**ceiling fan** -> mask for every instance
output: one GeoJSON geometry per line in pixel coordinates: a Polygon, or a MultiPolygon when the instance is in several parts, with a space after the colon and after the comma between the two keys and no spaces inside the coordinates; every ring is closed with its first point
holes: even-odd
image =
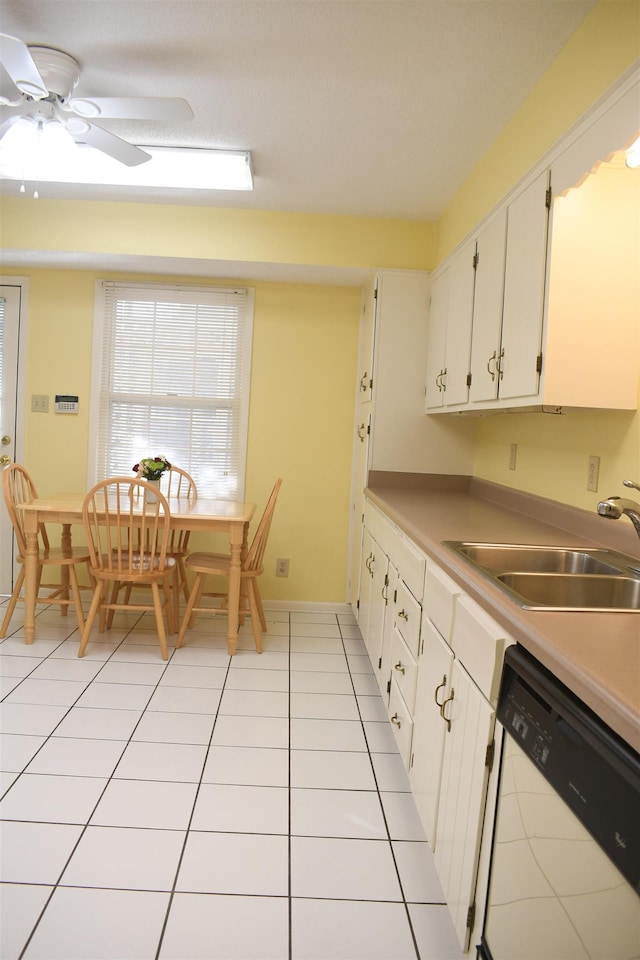
{"type": "Polygon", "coordinates": [[[16,121],[23,118],[32,120],[37,126],[42,127],[51,121],[59,123],[77,143],[84,143],[99,150],[127,166],[135,166],[152,159],[149,153],[106,130],[94,121],[107,119],[189,120],[193,118],[193,112],[187,101],[181,98],[145,97],[103,97],[77,98],[72,95],[80,79],[80,64],[69,54],[51,47],[26,44],[18,38],[0,33],[0,62],[18,92],[16,100],[0,95],[0,140],[16,121]]]}

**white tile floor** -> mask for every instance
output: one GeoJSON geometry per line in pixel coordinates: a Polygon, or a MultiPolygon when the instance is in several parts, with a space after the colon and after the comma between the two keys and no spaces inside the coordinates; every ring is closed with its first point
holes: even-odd
{"type": "Polygon", "coordinates": [[[357,625],[350,614],[268,611],[269,628],[262,657],[254,653],[251,633],[244,628],[236,657],[227,657],[223,620],[201,616],[183,647],[163,663],[149,615],[123,615],[112,631],[90,643],[84,660],[77,660],[78,639],[71,619],[47,609],[37,617],[37,641],[26,647],[18,615],[8,637],[0,645],[1,814],[1,957],[46,960],[148,960],[269,960],[405,960],[457,960],[461,957],[428,848],[357,625]]]}

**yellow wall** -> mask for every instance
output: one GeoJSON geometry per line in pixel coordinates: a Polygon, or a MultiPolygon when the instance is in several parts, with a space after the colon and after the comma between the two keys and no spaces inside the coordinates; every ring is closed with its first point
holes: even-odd
{"type": "MultiPolygon", "coordinates": [[[[260,283],[251,284],[256,290],[246,496],[263,507],[277,475],[284,479],[269,544],[263,592],[269,599],[344,602],[347,576],[350,465],[360,294],[356,288],[260,283]],[[286,557],[291,560],[289,579],[275,578],[275,557],[286,557]]],[[[72,393],[80,396],[79,416],[56,416],[51,403],[49,414],[26,413],[25,462],[42,493],[86,489],[91,353],[95,274],[88,271],[38,270],[26,272],[30,279],[30,316],[26,394],[72,393]]],[[[204,541],[195,545],[207,549],[204,541]]]]}
{"type": "MultiPolygon", "coordinates": [[[[640,3],[636,0],[601,0],[461,187],[439,225],[438,259],[439,263],[589,109],[640,58],[640,3]]],[[[623,494],[622,480],[628,478],[640,481],[640,414],[605,412],[554,416],[542,414],[515,414],[483,418],[478,425],[474,471],[475,476],[591,510],[603,495],[623,494]],[[601,456],[598,494],[586,491],[588,455],[601,456]],[[508,470],[510,443],[518,443],[516,471],[508,470]]],[[[638,364],[638,315],[636,290],[635,334],[621,342],[608,343],[606,316],[590,322],[602,322],[604,376],[615,376],[616,354],[631,351],[638,364]]],[[[633,268],[638,277],[637,252],[640,246],[636,244],[633,268]]],[[[600,281],[606,285],[607,273],[603,270],[600,281]]]]}
{"type": "Polygon", "coordinates": [[[600,0],[487,151],[458,190],[439,224],[437,261],[441,262],[455,247],[545,155],[563,136],[615,83],[640,58],[640,0],[600,0]]]}

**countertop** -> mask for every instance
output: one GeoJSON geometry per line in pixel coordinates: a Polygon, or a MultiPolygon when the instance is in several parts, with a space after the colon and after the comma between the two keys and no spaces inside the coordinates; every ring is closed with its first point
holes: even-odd
{"type": "Polygon", "coordinates": [[[587,704],[609,727],[640,752],[640,613],[560,612],[525,610],[511,600],[441,541],[460,540],[601,547],[606,546],[637,558],[640,554],[640,541],[628,520],[609,521],[581,510],[470,478],[411,474],[371,473],[365,495],[376,505],[514,638],[587,704]]]}

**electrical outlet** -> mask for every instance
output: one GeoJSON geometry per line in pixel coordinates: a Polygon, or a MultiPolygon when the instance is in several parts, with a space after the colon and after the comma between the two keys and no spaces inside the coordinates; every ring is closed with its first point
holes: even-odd
{"type": "Polygon", "coordinates": [[[278,558],[276,562],[276,577],[288,577],[289,573],[289,559],[278,558]]]}
{"type": "Polygon", "coordinates": [[[31,402],[31,412],[39,412],[48,413],[49,409],[49,395],[39,395],[33,394],[31,402]]]}
{"type": "Polygon", "coordinates": [[[515,470],[516,466],[517,444],[511,442],[509,452],[509,470],[515,470]]]}
{"type": "Polygon", "coordinates": [[[598,488],[600,457],[593,455],[588,458],[588,472],[586,489],[591,492],[597,492],[598,488]]]}

